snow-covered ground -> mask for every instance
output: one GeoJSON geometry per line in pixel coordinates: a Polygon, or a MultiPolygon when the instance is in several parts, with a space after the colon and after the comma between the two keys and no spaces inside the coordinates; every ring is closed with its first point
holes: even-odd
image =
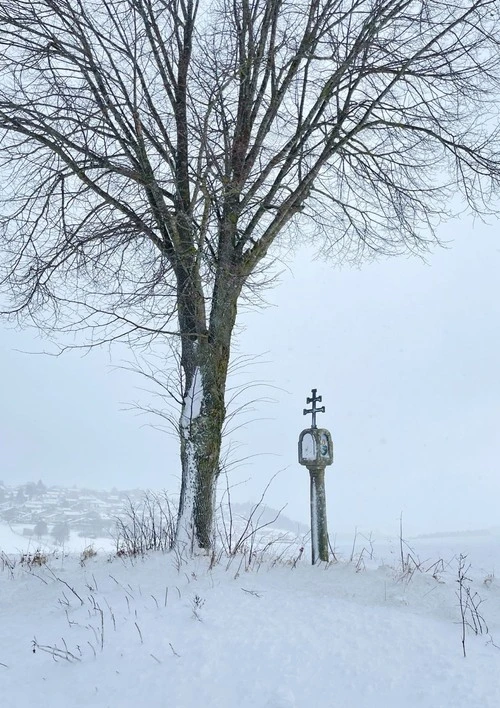
{"type": "Polygon", "coordinates": [[[15,553],[32,552],[39,548],[47,553],[51,553],[57,550],[80,553],[89,545],[93,545],[96,550],[105,551],[111,551],[115,549],[116,544],[112,537],[101,538],[93,539],[79,536],[76,532],[71,532],[68,540],[62,546],[54,542],[53,538],[49,535],[40,538],[34,535],[30,536],[23,535],[23,525],[11,525],[0,522],[0,550],[9,553],[15,553]]]}
{"type": "Polygon", "coordinates": [[[278,562],[256,559],[248,571],[245,556],[221,560],[211,568],[206,557],[187,561],[177,554],[152,554],[142,559],[115,558],[106,548],[85,561],[78,552],[49,554],[45,565],[20,563],[19,554],[4,555],[20,546],[6,547],[0,561],[0,705],[4,708],[139,708],[424,708],[499,708],[500,700],[500,638],[500,584],[494,575],[500,561],[500,538],[497,533],[414,539],[403,550],[406,573],[402,571],[399,540],[373,540],[373,546],[359,534],[353,552],[353,539],[336,539],[339,562],[311,568],[304,553],[298,561],[299,545],[290,548],[290,561],[278,562]],[[466,639],[467,658],[462,652],[457,573],[459,553],[466,553],[471,567],[463,584],[484,601],[479,608],[489,631],[477,636],[469,630],[466,639]]]}

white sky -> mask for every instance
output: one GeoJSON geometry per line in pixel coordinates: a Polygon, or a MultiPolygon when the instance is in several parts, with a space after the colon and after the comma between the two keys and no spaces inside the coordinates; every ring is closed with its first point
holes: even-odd
{"type": "MultiPolygon", "coordinates": [[[[239,337],[238,352],[264,356],[247,370],[246,379],[266,380],[276,388],[264,387],[247,395],[275,398],[275,403],[257,403],[248,418],[264,419],[241,427],[234,436],[243,443],[236,456],[257,455],[231,473],[230,483],[251,480],[235,489],[235,498],[256,500],[272,474],[281,469],[266,498],[270,505],[288,504],[286,514],[302,521],[308,521],[308,472],[297,464],[297,438],[307,423],[301,412],[313,386],[321,393],[327,414],[318,416],[318,424],[331,429],[335,447],[335,464],[326,470],[330,534],[352,530],[356,526],[366,531],[395,532],[403,510],[407,533],[499,526],[500,392],[500,245],[497,226],[463,221],[450,223],[439,235],[453,244],[430,255],[426,265],[417,259],[392,259],[354,269],[337,269],[300,252],[282,277],[280,285],[266,294],[273,307],[243,315],[246,330],[239,337]]],[[[110,366],[108,352],[95,352],[84,358],[74,353],[58,358],[22,354],[15,350],[40,350],[47,347],[33,333],[9,331],[2,327],[0,334],[0,362],[3,378],[0,405],[0,479],[12,484],[42,478],[46,484],[128,488],[148,486],[178,491],[177,442],[145,425],[145,419],[120,409],[140,397],[141,380],[110,366]]]]}

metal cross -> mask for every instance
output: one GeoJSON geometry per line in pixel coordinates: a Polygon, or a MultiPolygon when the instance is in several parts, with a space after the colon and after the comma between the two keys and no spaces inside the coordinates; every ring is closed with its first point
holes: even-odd
{"type": "Polygon", "coordinates": [[[312,397],[306,397],[306,404],[312,403],[312,409],[303,409],[303,415],[312,414],[312,423],[311,427],[316,429],[316,414],[320,412],[325,412],[325,406],[317,408],[315,403],[322,402],[322,396],[316,396],[317,389],[312,389],[312,397]]]}

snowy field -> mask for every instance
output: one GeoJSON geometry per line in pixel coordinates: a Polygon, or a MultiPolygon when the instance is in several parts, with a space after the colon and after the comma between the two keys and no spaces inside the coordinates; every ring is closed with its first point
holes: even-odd
{"type": "MultiPolygon", "coordinates": [[[[207,558],[189,560],[175,554],[154,554],[142,559],[117,558],[97,539],[95,556],[85,559],[78,548],[46,552],[47,562],[39,566],[32,558],[20,563],[20,537],[13,538],[2,528],[0,571],[0,702],[1,708],[139,708],[499,708],[500,702],[500,583],[494,575],[500,564],[500,536],[495,532],[414,539],[401,547],[399,540],[369,540],[362,536],[335,540],[339,562],[312,568],[297,544],[289,549],[289,560],[277,562],[271,557],[253,559],[251,570],[244,555],[221,560],[211,568],[207,558]],[[480,605],[478,609],[488,627],[476,636],[469,628],[466,637],[466,659],[463,655],[457,575],[459,554],[463,553],[471,566],[462,585],[480,605]]],[[[474,625],[471,613],[465,619],[474,625]]]]}
{"type": "Polygon", "coordinates": [[[54,542],[50,535],[39,538],[35,536],[23,536],[23,525],[10,525],[0,522],[0,550],[9,553],[19,554],[32,551],[39,549],[49,554],[57,550],[80,553],[89,545],[93,545],[97,551],[114,551],[116,543],[111,537],[94,539],[82,537],[72,531],[70,537],[62,547],[54,542]]]}

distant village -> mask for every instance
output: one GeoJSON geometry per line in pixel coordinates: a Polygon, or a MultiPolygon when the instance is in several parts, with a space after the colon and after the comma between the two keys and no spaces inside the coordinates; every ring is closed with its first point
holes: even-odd
{"type": "MultiPolygon", "coordinates": [[[[144,505],[146,490],[138,489],[125,491],[114,488],[109,491],[73,487],[47,486],[41,480],[36,483],[31,482],[16,486],[9,486],[0,481],[0,522],[8,525],[18,533],[30,538],[39,538],[50,536],[55,544],[64,545],[71,533],[87,539],[115,537],[117,520],[127,517],[131,506],[138,508],[144,505]]],[[[279,511],[264,505],[259,505],[257,515],[255,511],[256,505],[250,502],[240,503],[232,502],[230,514],[237,525],[246,525],[246,520],[253,517],[253,523],[258,526],[269,526],[298,535],[307,533],[308,529],[305,525],[289,518],[279,511]]]]}
{"type": "Polygon", "coordinates": [[[31,482],[17,486],[7,486],[0,480],[0,521],[17,527],[22,526],[23,535],[33,537],[51,535],[56,543],[64,543],[70,532],[75,532],[84,538],[95,538],[109,536],[114,530],[117,518],[122,516],[128,502],[139,503],[145,493],[141,490],[120,491],[113,488],[110,492],[76,488],[48,487],[40,480],[36,483],[31,482]]]}

